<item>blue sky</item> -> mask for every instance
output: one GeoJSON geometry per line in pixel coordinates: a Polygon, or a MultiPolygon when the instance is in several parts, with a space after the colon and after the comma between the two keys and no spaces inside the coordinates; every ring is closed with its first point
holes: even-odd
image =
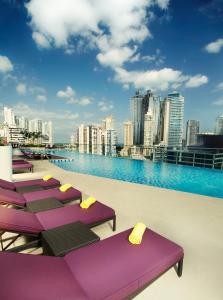
{"type": "Polygon", "coordinates": [[[53,121],[56,141],[68,141],[74,127],[82,123],[99,123],[106,115],[111,114],[115,117],[117,130],[122,133],[122,122],[129,118],[129,98],[138,88],[142,90],[151,89],[162,96],[176,89],[185,97],[185,119],[200,119],[202,131],[213,131],[216,116],[223,113],[223,0],[189,0],[185,1],[173,0],[62,0],[33,0],[29,1],[1,0],[0,5],[0,106],[7,105],[14,108],[16,113],[27,117],[53,121]]]}

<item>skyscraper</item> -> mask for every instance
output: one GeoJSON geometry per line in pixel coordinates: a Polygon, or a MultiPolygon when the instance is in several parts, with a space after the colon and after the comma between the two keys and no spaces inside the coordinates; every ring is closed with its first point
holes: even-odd
{"type": "Polygon", "coordinates": [[[160,135],[160,139],[163,144],[169,147],[174,147],[172,148],[180,147],[182,146],[183,130],[184,105],[184,98],[181,94],[177,92],[173,92],[173,93],[168,94],[167,98],[166,98],[162,101],[161,108],[161,112],[160,135]]]}
{"type": "Polygon", "coordinates": [[[197,135],[199,132],[199,121],[195,120],[189,120],[187,121],[186,130],[186,145],[188,146],[197,144],[197,135]]]}
{"type": "Polygon", "coordinates": [[[133,124],[133,141],[134,145],[143,145],[144,133],[144,117],[148,110],[149,102],[149,97],[142,95],[138,90],[136,93],[130,100],[131,119],[133,124]]]}
{"type": "Polygon", "coordinates": [[[152,107],[149,107],[149,109],[147,113],[145,114],[144,127],[144,145],[145,147],[154,145],[153,144],[154,138],[154,121],[153,116],[152,107]]]}
{"type": "Polygon", "coordinates": [[[133,144],[133,125],[131,121],[128,121],[124,123],[124,146],[132,146],[133,144]]]}
{"type": "Polygon", "coordinates": [[[114,129],[114,120],[112,115],[110,115],[106,117],[103,121],[103,129],[106,130],[114,129]]]}
{"type": "Polygon", "coordinates": [[[6,124],[10,127],[17,125],[15,123],[15,118],[14,113],[12,109],[13,108],[4,107],[4,124],[6,124]]]}
{"type": "Polygon", "coordinates": [[[223,135],[223,115],[221,115],[216,118],[215,127],[215,134],[218,134],[223,135]]]}

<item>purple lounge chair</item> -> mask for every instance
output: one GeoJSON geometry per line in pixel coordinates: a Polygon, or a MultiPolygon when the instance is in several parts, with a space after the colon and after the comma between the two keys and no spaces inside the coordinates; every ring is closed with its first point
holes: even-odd
{"type": "Polygon", "coordinates": [[[14,191],[16,191],[16,188],[25,187],[35,186],[39,186],[45,189],[47,189],[60,186],[60,182],[56,179],[54,178],[48,179],[50,180],[45,181],[42,179],[36,179],[25,181],[15,182],[11,182],[1,179],[0,180],[0,187],[6,189],[14,191]]]}
{"type": "Polygon", "coordinates": [[[131,230],[128,230],[101,241],[92,244],[69,253],[63,257],[39,256],[27,254],[0,252],[0,265],[1,269],[0,278],[1,285],[0,294],[0,299],[9,300],[13,299],[20,300],[47,300],[51,299],[58,300],[116,300],[125,299],[138,291],[152,282],[162,274],[177,264],[177,272],[178,276],[182,276],[183,258],[183,249],[179,246],[171,241],[152,231],[147,229],[144,234],[141,245],[133,245],[129,243],[128,238],[131,230]]]}
{"type": "Polygon", "coordinates": [[[8,204],[12,204],[16,206],[22,207],[26,206],[27,201],[28,202],[49,198],[55,198],[60,201],[65,203],[66,202],[79,199],[82,200],[82,195],[80,191],[74,188],[71,188],[65,192],[61,192],[57,186],[56,188],[46,189],[48,190],[37,191],[21,194],[17,192],[0,188],[0,203],[8,204]]]}
{"type": "Polygon", "coordinates": [[[28,243],[15,248],[19,251],[29,248],[33,246],[33,241],[39,241],[39,235],[42,231],[46,230],[67,224],[77,221],[80,221],[90,227],[94,227],[107,221],[113,220],[113,232],[116,228],[116,218],[115,211],[111,208],[97,201],[88,209],[82,209],[79,204],[70,205],[55,209],[34,213],[24,211],[11,208],[7,208],[0,206],[0,232],[1,230],[0,239],[3,250],[7,249],[16,239],[22,235],[29,237],[33,237],[30,244],[28,243]],[[3,241],[2,237],[5,232],[11,232],[19,234],[14,236],[11,240],[7,239],[7,244],[3,246],[3,241]]]}
{"type": "Polygon", "coordinates": [[[31,172],[33,172],[33,164],[26,162],[22,163],[18,163],[14,164],[13,162],[12,167],[13,171],[19,171],[27,169],[31,172]]]}

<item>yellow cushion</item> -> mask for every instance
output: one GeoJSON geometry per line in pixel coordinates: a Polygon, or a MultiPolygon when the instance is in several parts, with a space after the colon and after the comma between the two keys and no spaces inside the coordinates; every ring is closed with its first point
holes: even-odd
{"type": "Polygon", "coordinates": [[[96,200],[94,197],[90,197],[80,203],[81,208],[86,209],[87,209],[93,204],[97,201],[96,200]]]}
{"type": "Polygon", "coordinates": [[[145,224],[141,223],[137,223],[134,227],[130,235],[129,234],[129,239],[130,243],[138,245],[139,244],[141,244],[142,238],[144,233],[146,229],[146,228],[145,224]]]}
{"type": "Polygon", "coordinates": [[[45,175],[44,177],[43,175],[43,179],[42,177],[43,181],[47,181],[52,178],[54,177],[51,175],[45,175]]]}
{"type": "Polygon", "coordinates": [[[70,184],[65,184],[61,186],[60,187],[59,189],[61,192],[65,192],[73,186],[70,184]]]}

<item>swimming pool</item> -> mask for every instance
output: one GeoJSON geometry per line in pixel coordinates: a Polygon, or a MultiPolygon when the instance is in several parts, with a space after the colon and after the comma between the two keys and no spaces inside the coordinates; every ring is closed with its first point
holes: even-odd
{"type": "Polygon", "coordinates": [[[52,150],[50,153],[72,159],[64,161],[56,160],[51,160],[54,164],[66,170],[103,177],[126,181],[136,183],[160,187],[164,188],[216,197],[223,198],[223,172],[219,170],[215,170],[202,168],[162,163],[156,163],[148,161],[144,161],[120,158],[115,158],[103,156],[87,154],[82,154],[76,151],[62,150],[52,150]]]}

